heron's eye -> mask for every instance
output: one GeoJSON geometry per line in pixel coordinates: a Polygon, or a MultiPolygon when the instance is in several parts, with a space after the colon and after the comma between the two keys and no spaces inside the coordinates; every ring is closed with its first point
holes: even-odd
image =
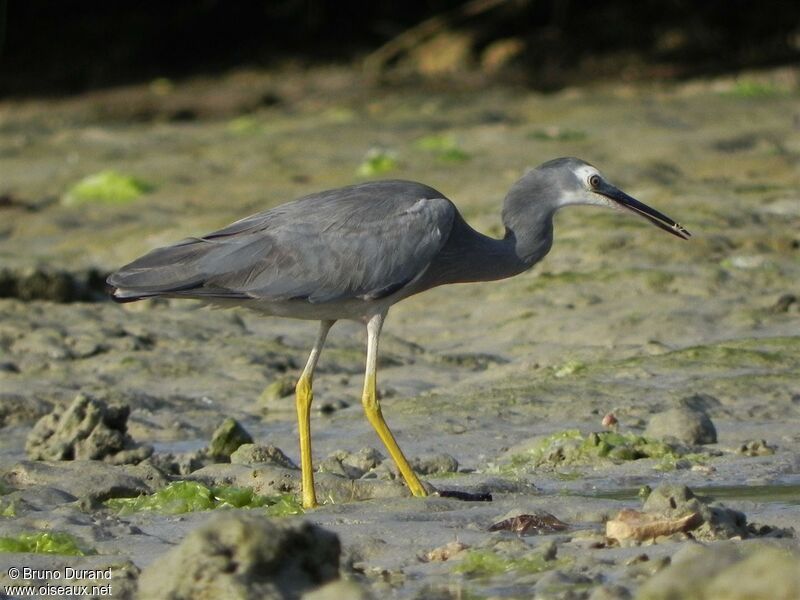
{"type": "Polygon", "coordinates": [[[599,175],[595,174],[591,176],[590,176],[588,180],[588,182],[591,188],[595,188],[599,187],[601,183],[601,179],[599,175]]]}

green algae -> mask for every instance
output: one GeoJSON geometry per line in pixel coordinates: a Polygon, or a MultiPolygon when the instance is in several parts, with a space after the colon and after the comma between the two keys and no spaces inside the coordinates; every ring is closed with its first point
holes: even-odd
{"type": "Polygon", "coordinates": [[[135,498],[113,498],[106,501],[105,505],[121,515],[128,515],[136,512],[149,511],[167,514],[176,514],[225,508],[265,508],[269,516],[285,516],[302,514],[303,510],[294,495],[288,494],[273,496],[259,496],[250,489],[227,486],[208,487],[201,483],[192,481],[177,481],[150,495],[142,495],[135,498]]]}
{"type": "Polygon", "coordinates": [[[152,185],[136,178],[111,170],[106,170],[88,176],[78,182],[69,189],[63,199],[64,205],[76,205],[95,202],[113,204],[121,204],[133,201],[154,189],[152,185]]]}
{"type": "Polygon", "coordinates": [[[618,462],[649,458],[663,461],[676,461],[681,458],[687,458],[674,447],[663,442],[631,433],[620,433],[612,431],[594,432],[583,436],[579,430],[566,430],[543,438],[526,452],[511,456],[510,469],[516,469],[546,465],[591,463],[600,460],[607,460],[618,462]]]}
{"type": "Polygon", "coordinates": [[[14,537],[0,537],[0,552],[21,552],[47,554],[56,554],[78,556],[97,553],[92,549],[82,548],[75,537],[67,533],[61,532],[38,532],[36,533],[24,533],[14,537]]]}
{"type": "Polygon", "coordinates": [[[256,119],[251,116],[245,115],[230,120],[227,124],[226,128],[228,132],[234,135],[240,136],[257,135],[263,133],[264,129],[261,123],[256,119]]]}
{"type": "Polygon", "coordinates": [[[553,369],[553,375],[557,378],[561,378],[573,375],[586,369],[586,365],[580,361],[570,360],[560,366],[553,369]]]}
{"type": "Polygon", "coordinates": [[[357,169],[357,175],[364,177],[372,177],[384,174],[397,168],[398,164],[396,153],[390,150],[378,148],[372,148],[367,151],[362,162],[357,169]]]}
{"type": "Polygon", "coordinates": [[[4,506],[0,502],[0,517],[12,518],[17,516],[16,508],[16,504],[14,501],[10,501],[9,503],[4,506]]]}
{"type": "Polygon", "coordinates": [[[260,395],[258,400],[259,404],[268,404],[291,396],[294,392],[296,384],[294,377],[287,376],[277,378],[266,386],[260,395]]]}
{"type": "Polygon", "coordinates": [[[421,150],[432,153],[440,160],[451,162],[463,162],[468,160],[472,157],[466,151],[461,148],[455,136],[447,134],[441,135],[429,135],[418,139],[415,143],[415,147],[421,150]]]}
{"type": "Polygon", "coordinates": [[[535,552],[519,557],[512,558],[491,550],[469,550],[453,571],[457,573],[476,578],[486,578],[512,572],[519,575],[534,574],[540,573],[563,565],[565,561],[561,560],[548,559],[542,552],[535,552]]]}
{"type": "Polygon", "coordinates": [[[779,87],[773,83],[756,81],[749,79],[738,79],[730,91],[726,92],[727,95],[742,98],[765,98],[781,96],[787,94],[786,90],[779,87]]]}

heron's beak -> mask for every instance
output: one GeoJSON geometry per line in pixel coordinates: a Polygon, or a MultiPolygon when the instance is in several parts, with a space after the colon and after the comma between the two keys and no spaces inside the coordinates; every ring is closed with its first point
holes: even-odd
{"type": "Polygon", "coordinates": [[[662,213],[638,201],[610,184],[603,182],[595,191],[612,200],[621,206],[645,218],[658,227],[682,239],[688,239],[691,235],[684,227],[662,213]]]}

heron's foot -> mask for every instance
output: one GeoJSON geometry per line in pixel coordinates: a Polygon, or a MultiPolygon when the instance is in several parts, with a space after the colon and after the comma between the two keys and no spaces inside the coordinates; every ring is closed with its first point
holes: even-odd
{"type": "Polygon", "coordinates": [[[403,474],[404,479],[413,496],[416,497],[426,497],[436,490],[431,487],[431,492],[426,488],[413,471],[411,471],[411,477],[407,477],[403,474]]]}
{"type": "Polygon", "coordinates": [[[313,488],[311,488],[308,494],[305,488],[302,491],[302,507],[305,509],[313,509],[318,507],[319,505],[317,502],[315,493],[313,488]]]}

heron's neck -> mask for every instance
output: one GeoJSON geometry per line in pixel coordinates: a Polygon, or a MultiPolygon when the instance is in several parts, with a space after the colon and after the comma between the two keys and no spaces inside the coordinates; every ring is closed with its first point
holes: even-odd
{"type": "Polygon", "coordinates": [[[496,239],[482,234],[476,231],[460,218],[455,222],[449,241],[440,253],[434,271],[434,279],[438,279],[437,284],[461,282],[498,280],[516,275],[529,269],[549,251],[552,241],[552,216],[545,220],[532,223],[503,219],[506,230],[504,238],[496,239]]]}
{"type": "Polygon", "coordinates": [[[505,228],[505,237],[500,241],[506,248],[506,252],[517,259],[522,266],[521,271],[526,270],[534,265],[546,255],[551,248],[553,240],[553,217],[556,209],[544,203],[526,202],[521,207],[514,197],[509,195],[504,204],[502,217],[505,228]]]}

